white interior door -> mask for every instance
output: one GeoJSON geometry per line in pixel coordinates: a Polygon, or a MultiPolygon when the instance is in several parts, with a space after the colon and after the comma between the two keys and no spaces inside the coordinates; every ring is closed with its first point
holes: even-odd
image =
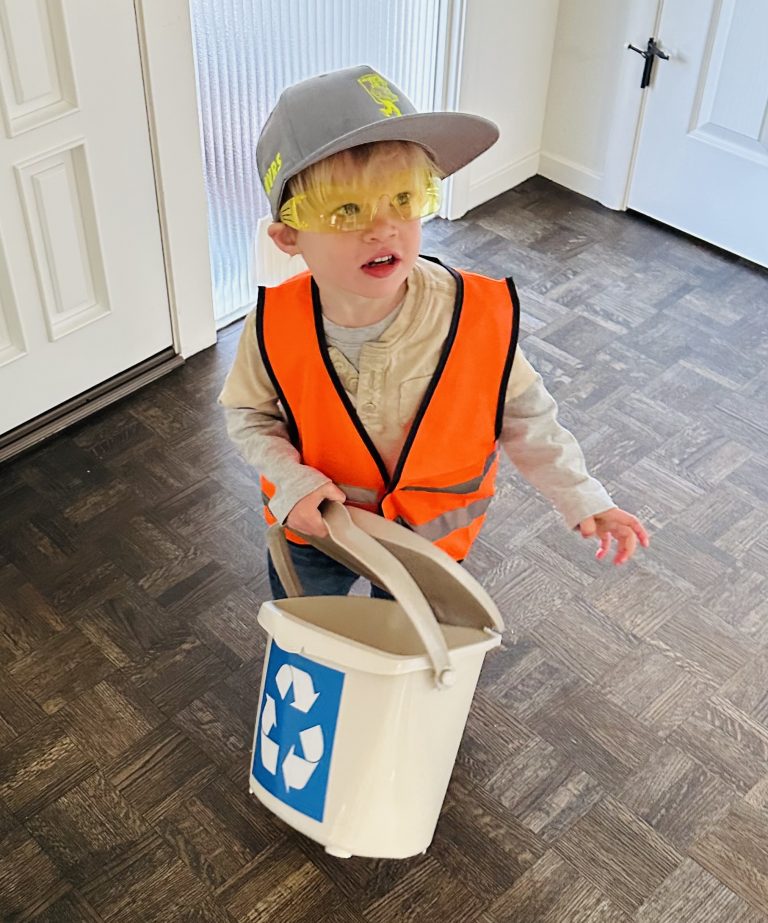
{"type": "Polygon", "coordinates": [[[768,263],[768,3],[764,0],[664,0],[657,40],[671,60],[657,62],[644,114],[628,204],[632,208],[763,265],[768,263]]]}
{"type": "Polygon", "coordinates": [[[0,0],[0,102],[3,118],[0,139],[0,435],[171,346],[172,334],[133,0],[0,0]]]}

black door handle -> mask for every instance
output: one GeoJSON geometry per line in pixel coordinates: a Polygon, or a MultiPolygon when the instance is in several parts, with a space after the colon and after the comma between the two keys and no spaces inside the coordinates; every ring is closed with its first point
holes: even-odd
{"type": "Polygon", "coordinates": [[[653,66],[655,58],[660,58],[664,60],[669,60],[669,55],[663,53],[656,43],[654,38],[650,36],[645,50],[638,48],[632,44],[628,44],[627,48],[640,54],[645,60],[644,68],[641,83],[641,88],[645,88],[650,84],[653,66]]]}

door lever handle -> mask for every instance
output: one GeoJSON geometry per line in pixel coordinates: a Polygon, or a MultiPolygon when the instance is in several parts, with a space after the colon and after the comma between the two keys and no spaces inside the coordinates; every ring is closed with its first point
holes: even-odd
{"type": "Polygon", "coordinates": [[[645,88],[650,84],[654,61],[657,57],[665,60],[669,60],[669,55],[661,51],[654,38],[650,37],[647,44],[646,49],[638,48],[630,43],[627,44],[627,48],[641,55],[645,60],[644,68],[641,83],[641,88],[645,88]]]}

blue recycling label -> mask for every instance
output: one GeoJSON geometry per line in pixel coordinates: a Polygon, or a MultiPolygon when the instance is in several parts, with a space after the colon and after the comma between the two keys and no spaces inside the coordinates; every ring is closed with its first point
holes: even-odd
{"type": "Polygon", "coordinates": [[[284,651],[272,640],[256,728],[252,775],[262,787],[290,807],[309,817],[322,822],[344,678],[344,673],[317,663],[301,655],[284,651]]]}

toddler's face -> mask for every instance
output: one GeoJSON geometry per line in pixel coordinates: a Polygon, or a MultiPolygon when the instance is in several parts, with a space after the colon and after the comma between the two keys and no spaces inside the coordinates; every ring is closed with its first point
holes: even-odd
{"type": "Polygon", "coordinates": [[[377,299],[395,295],[402,286],[413,267],[419,253],[421,242],[421,222],[417,220],[405,221],[398,217],[385,198],[382,203],[371,226],[365,230],[339,233],[295,232],[299,250],[312,273],[320,289],[338,289],[350,294],[377,299]]]}
{"type": "MultiPolygon", "coordinates": [[[[275,240],[282,249],[287,240],[294,244],[288,251],[302,254],[322,293],[341,292],[367,298],[377,299],[393,297],[400,292],[418,256],[421,243],[421,223],[419,219],[403,220],[386,195],[382,195],[372,223],[360,231],[320,231],[294,230],[283,225],[278,225],[282,230],[275,240]]],[[[366,171],[368,188],[395,189],[402,180],[403,170],[409,166],[399,158],[386,156],[374,159],[366,171]],[[375,185],[370,180],[370,175],[375,176],[375,185]]],[[[359,186],[360,176],[351,160],[341,157],[333,175],[334,187],[359,186]]]]}

